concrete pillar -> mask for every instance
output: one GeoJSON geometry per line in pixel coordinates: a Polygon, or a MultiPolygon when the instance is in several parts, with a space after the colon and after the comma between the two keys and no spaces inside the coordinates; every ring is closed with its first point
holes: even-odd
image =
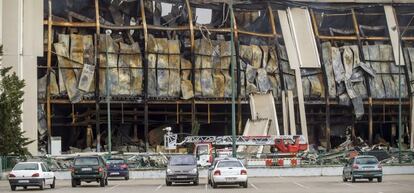
{"type": "Polygon", "coordinates": [[[43,54],[43,0],[2,0],[2,37],[4,48],[4,53],[3,62],[4,66],[12,66],[14,70],[20,78],[25,80],[26,85],[24,89],[25,94],[24,96],[22,122],[21,128],[26,132],[26,136],[32,140],[36,141],[28,146],[29,151],[34,155],[38,154],[38,148],[37,135],[38,133],[37,126],[37,57],[44,55],[43,54]]]}

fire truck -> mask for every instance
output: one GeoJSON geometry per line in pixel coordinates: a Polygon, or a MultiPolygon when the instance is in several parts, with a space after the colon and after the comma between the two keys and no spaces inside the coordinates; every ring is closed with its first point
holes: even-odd
{"type": "MultiPolygon", "coordinates": [[[[278,155],[277,158],[262,158],[252,159],[248,158],[247,161],[251,160],[252,165],[263,163],[267,165],[271,163],[277,163],[278,166],[294,165],[298,164],[297,153],[308,150],[308,145],[305,139],[302,135],[281,135],[275,136],[272,135],[268,136],[235,136],[235,144],[238,146],[269,146],[276,151],[274,154],[278,155]]],[[[166,133],[164,136],[164,145],[166,150],[175,150],[178,146],[182,146],[186,144],[194,144],[194,149],[193,153],[197,157],[198,165],[205,166],[209,166],[213,161],[215,152],[216,150],[217,156],[224,155],[228,155],[231,149],[215,149],[215,147],[228,147],[232,145],[233,140],[233,136],[187,136],[180,142],[178,142],[178,135],[172,132],[171,126],[164,129],[166,133]]]]}

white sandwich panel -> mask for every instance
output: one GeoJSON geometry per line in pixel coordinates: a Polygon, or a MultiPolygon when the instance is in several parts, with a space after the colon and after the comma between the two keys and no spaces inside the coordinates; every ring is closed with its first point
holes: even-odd
{"type": "Polygon", "coordinates": [[[321,64],[319,59],[319,55],[314,33],[310,17],[309,10],[302,8],[288,8],[288,16],[292,34],[296,47],[300,67],[305,68],[320,68],[321,64]]]}
{"type": "Polygon", "coordinates": [[[400,32],[399,31],[397,19],[396,20],[394,8],[390,5],[384,5],[384,10],[385,12],[388,29],[391,42],[393,48],[393,52],[394,58],[396,65],[405,65],[404,58],[400,41],[399,36],[400,32]]]}
{"type": "Polygon", "coordinates": [[[292,69],[298,69],[299,67],[299,62],[295,44],[294,41],[291,31],[287,14],[287,12],[283,10],[278,10],[278,15],[282,31],[282,33],[285,45],[288,58],[291,70],[292,69]]]}

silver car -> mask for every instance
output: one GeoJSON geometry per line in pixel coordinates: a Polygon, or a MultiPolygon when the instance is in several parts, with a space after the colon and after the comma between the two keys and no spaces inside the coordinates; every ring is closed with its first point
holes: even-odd
{"type": "Polygon", "coordinates": [[[172,183],[190,183],[192,182],[195,186],[199,184],[199,175],[197,166],[197,162],[196,158],[192,155],[174,155],[176,156],[171,156],[168,163],[166,171],[166,185],[171,187],[172,183]]]}
{"type": "Polygon", "coordinates": [[[382,182],[382,175],[383,177],[382,167],[377,158],[373,156],[355,156],[357,157],[351,159],[348,163],[346,163],[343,169],[343,173],[342,177],[344,182],[350,180],[354,182],[358,179],[367,179],[371,182],[374,178],[376,178],[378,182],[382,182]]]}

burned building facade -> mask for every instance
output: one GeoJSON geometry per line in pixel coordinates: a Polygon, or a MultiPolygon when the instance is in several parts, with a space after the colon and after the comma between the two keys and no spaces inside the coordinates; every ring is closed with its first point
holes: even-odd
{"type": "Polygon", "coordinates": [[[46,152],[48,136],[61,136],[63,151],[67,151],[74,147],[81,149],[88,147],[106,149],[109,123],[112,129],[112,142],[115,150],[132,151],[146,151],[162,143],[163,127],[171,126],[176,133],[199,135],[231,135],[231,101],[233,80],[236,96],[236,119],[237,133],[242,134],[246,121],[250,117],[249,94],[259,92],[273,92],[280,134],[290,134],[294,133],[307,135],[309,143],[331,148],[336,146],[344,140],[347,132],[354,138],[359,137],[371,145],[385,142],[393,146],[397,146],[399,107],[401,103],[401,121],[404,143],[409,147],[414,123],[413,107],[414,51],[414,4],[340,3],[308,3],[304,1],[236,1],[231,5],[228,1],[178,0],[151,1],[147,0],[124,1],[120,0],[44,0],[44,57],[39,58],[37,68],[38,84],[39,149],[46,152]],[[233,57],[235,68],[230,68],[233,57]]]}

